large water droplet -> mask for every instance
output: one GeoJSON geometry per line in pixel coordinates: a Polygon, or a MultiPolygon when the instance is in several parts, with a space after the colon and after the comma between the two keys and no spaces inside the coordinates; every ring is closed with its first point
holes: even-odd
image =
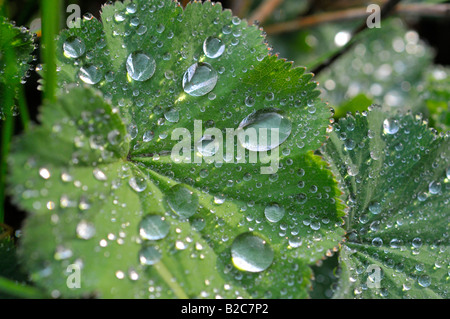
{"type": "Polygon", "coordinates": [[[284,142],[290,135],[292,127],[292,123],[286,118],[272,110],[258,110],[260,111],[253,112],[243,119],[239,125],[237,134],[240,144],[245,148],[252,151],[266,151],[275,148],[284,142]]]}
{"type": "Polygon", "coordinates": [[[126,63],[126,67],[128,75],[135,81],[146,81],[152,77],[156,69],[156,62],[152,57],[140,52],[135,52],[128,55],[126,63]]]}
{"type": "Polygon", "coordinates": [[[285,213],[285,209],[279,205],[275,203],[266,207],[264,212],[267,219],[268,220],[273,223],[275,223],[279,221],[283,218],[285,213]]]}
{"type": "Polygon", "coordinates": [[[197,195],[187,188],[180,184],[177,184],[170,189],[167,195],[167,202],[172,211],[182,218],[188,218],[195,214],[197,210],[199,201],[197,195]]]}
{"type": "Polygon", "coordinates": [[[398,120],[388,118],[384,120],[383,125],[384,133],[387,134],[393,134],[397,133],[400,127],[398,120]]]}
{"type": "Polygon", "coordinates": [[[225,45],[221,39],[213,37],[209,37],[207,38],[206,38],[203,44],[203,50],[206,56],[210,58],[216,58],[220,57],[223,53],[225,49],[225,45]]]}
{"type": "Polygon", "coordinates": [[[268,268],[272,264],[274,256],[273,250],[271,248],[263,239],[250,233],[244,233],[235,238],[231,248],[232,261],[235,267],[241,270],[251,272],[260,272],[268,268]]]}
{"type": "Polygon", "coordinates": [[[101,70],[97,66],[88,64],[80,68],[80,70],[78,74],[79,78],[84,82],[88,84],[95,84],[99,82],[102,79],[103,75],[101,70]]]}
{"type": "Polygon", "coordinates": [[[210,65],[206,63],[195,63],[188,68],[183,77],[182,85],[185,92],[192,96],[201,96],[205,95],[213,90],[216,85],[218,79],[218,75],[216,70],[210,65]]]}
{"type": "Polygon", "coordinates": [[[157,215],[148,215],[142,219],[139,225],[139,233],[142,238],[148,240],[158,240],[166,237],[169,232],[170,227],[164,217],[157,215]]]}
{"type": "Polygon", "coordinates": [[[84,54],[86,49],[86,48],[85,44],[83,40],[77,37],[69,37],[63,44],[63,51],[64,55],[68,58],[78,58],[84,54]]]}
{"type": "Polygon", "coordinates": [[[84,220],[79,222],[76,229],[77,235],[79,238],[87,240],[88,239],[92,238],[95,234],[96,230],[94,225],[84,220]]]}
{"type": "Polygon", "coordinates": [[[147,247],[142,248],[139,253],[139,260],[142,265],[152,265],[156,264],[160,260],[162,256],[161,254],[155,247],[151,246],[147,246],[147,247]]]}

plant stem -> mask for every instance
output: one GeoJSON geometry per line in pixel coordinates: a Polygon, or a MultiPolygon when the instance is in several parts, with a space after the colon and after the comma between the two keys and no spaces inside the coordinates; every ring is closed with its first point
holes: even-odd
{"type": "Polygon", "coordinates": [[[18,88],[18,103],[20,114],[20,116],[24,131],[28,131],[30,122],[30,117],[28,109],[24,91],[23,86],[19,85],[18,88]]]}
{"type": "Polygon", "coordinates": [[[59,31],[59,17],[61,4],[59,0],[41,0],[41,10],[42,34],[43,60],[45,64],[44,81],[44,99],[54,102],[57,85],[56,70],[56,58],[55,60],[56,45],[55,38],[59,31]]]}
{"type": "Polygon", "coordinates": [[[41,299],[46,297],[41,291],[34,287],[19,284],[9,279],[0,276],[0,291],[15,297],[31,299],[41,299]]]}
{"type": "MultiPolygon", "coordinates": [[[[350,20],[364,18],[362,17],[367,17],[366,7],[361,8],[354,8],[330,12],[326,12],[307,16],[291,21],[273,24],[264,27],[264,31],[268,33],[266,34],[273,35],[288,32],[292,32],[314,26],[324,23],[350,20]]],[[[450,17],[450,4],[436,4],[438,5],[414,3],[415,4],[401,4],[393,9],[393,13],[406,16],[411,15],[433,17],[450,17]]]]}
{"type": "MultiPolygon", "coordinates": [[[[4,223],[5,213],[5,209],[4,205],[5,201],[5,187],[7,168],[7,159],[9,152],[11,140],[13,132],[14,124],[14,120],[11,114],[7,114],[2,124],[1,150],[1,156],[0,179],[0,223],[4,223]]],[[[6,108],[10,108],[10,104],[5,104],[6,108]]]]}
{"type": "Polygon", "coordinates": [[[262,2],[262,3],[259,7],[255,9],[251,16],[247,19],[251,25],[255,21],[259,21],[259,23],[263,23],[283,1],[284,0],[266,0],[262,2]]]}

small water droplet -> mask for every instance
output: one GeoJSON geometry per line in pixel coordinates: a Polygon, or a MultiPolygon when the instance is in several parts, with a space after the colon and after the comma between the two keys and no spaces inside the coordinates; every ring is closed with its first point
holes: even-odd
{"type": "Polygon", "coordinates": [[[398,120],[389,118],[384,120],[383,125],[384,133],[387,134],[393,134],[397,133],[400,127],[398,120]]]}
{"type": "Polygon", "coordinates": [[[272,248],[261,238],[250,233],[243,233],[235,238],[232,244],[231,248],[232,262],[237,269],[250,272],[260,272],[265,270],[272,264],[274,256],[272,248]]]}
{"type": "Polygon", "coordinates": [[[164,114],[165,119],[169,122],[174,123],[178,122],[180,117],[179,112],[177,109],[168,109],[164,114]]]}
{"type": "Polygon", "coordinates": [[[439,193],[441,190],[442,186],[440,182],[439,182],[434,181],[429,184],[429,192],[434,195],[439,193]]]}
{"type": "Polygon", "coordinates": [[[185,92],[192,96],[202,96],[207,94],[213,90],[216,85],[218,79],[218,75],[216,70],[210,65],[206,63],[195,63],[188,68],[183,77],[182,85],[185,92]]]}
{"type": "Polygon", "coordinates": [[[286,118],[279,114],[273,111],[265,109],[253,112],[243,119],[239,125],[237,133],[238,139],[241,145],[245,148],[252,151],[267,151],[275,148],[284,142],[289,136],[291,132],[292,126],[291,122],[286,118]]]}
{"type": "Polygon", "coordinates": [[[107,177],[105,173],[98,168],[96,168],[93,170],[93,174],[96,179],[100,181],[104,181],[107,180],[107,177]]]}
{"type": "Polygon", "coordinates": [[[427,275],[421,275],[418,280],[419,285],[425,288],[430,286],[431,284],[431,277],[427,275]]]}
{"type": "Polygon", "coordinates": [[[39,171],[39,175],[44,179],[49,179],[51,175],[50,171],[46,168],[41,168],[39,171]]]}
{"type": "Polygon", "coordinates": [[[144,132],[143,137],[143,142],[150,142],[154,137],[154,132],[149,130],[149,131],[144,132]]]}
{"type": "Polygon", "coordinates": [[[152,246],[148,246],[143,248],[142,248],[139,253],[139,260],[142,265],[153,265],[160,261],[162,257],[161,253],[154,247],[152,246]]]}
{"type": "Polygon", "coordinates": [[[90,84],[94,84],[98,83],[102,79],[103,75],[101,70],[97,66],[88,64],[80,68],[80,70],[78,74],[79,78],[85,83],[90,84]]]}
{"type": "Polygon", "coordinates": [[[78,58],[84,54],[86,50],[86,48],[85,44],[83,40],[77,37],[69,37],[63,44],[63,51],[64,55],[68,58],[78,58]]]}
{"type": "Polygon", "coordinates": [[[128,55],[126,63],[126,67],[128,75],[135,81],[145,81],[151,78],[156,70],[156,62],[152,57],[141,52],[135,52],[128,55]]]}
{"type": "Polygon", "coordinates": [[[170,189],[167,195],[166,199],[169,206],[176,214],[182,218],[188,218],[195,214],[197,210],[199,201],[197,194],[180,184],[177,184],[170,189]]]}
{"type": "Polygon", "coordinates": [[[213,37],[209,37],[207,38],[206,38],[203,44],[203,50],[206,56],[210,58],[216,58],[220,57],[223,53],[225,49],[225,45],[221,39],[213,37]]]}
{"type": "Polygon", "coordinates": [[[285,213],[285,209],[281,206],[275,203],[266,207],[264,212],[267,219],[269,221],[273,223],[275,223],[279,221],[284,217],[285,213]]]}
{"type": "Polygon", "coordinates": [[[369,208],[368,206],[370,212],[376,215],[380,213],[381,211],[381,207],[380,203],[376,202],[372,202],[369,206],[369,208]]]}
{"type": "Polygon", "coordinates": [[[220,145],[219,141],[217,140],[212,136],[204,136],[196,143],[196,147],[198,151],[201,155],[206,157],[210,156],[214,156],[219,149],[220,145]]]}
{"type": "Polygon", "coordinates": [[[134,190],[137,192],[142,192],[146,189],[147,185],[145,178],[141,177],[131,177],[129,180],[129,186],[134,190]]]}
{"type": "Polygon", "coordinates": [[[83,220],[79,222],[76,229],[77,236],[82,239],[86,239],[85,240],[92,238],[95,234],[96,230],[94,225],[84,220],[83,220]]]}
{"type": "Polygon", "coordinates": [[[141,221],[139,225],[139,233],[142,238],[148,240],[158,240],[166,237],[169,232],[170,227],[168,222],[166,221],[164,217],[157,215],[146,215],[141,221]]]}

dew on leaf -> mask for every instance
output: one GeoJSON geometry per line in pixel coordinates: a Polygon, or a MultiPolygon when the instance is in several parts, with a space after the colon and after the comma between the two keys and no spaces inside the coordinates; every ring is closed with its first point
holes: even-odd
{"type": "Polygon", "coordinates": [[[140,264],[145,265],[153,265],[160,261],[162,257],[161,253],[153,246],[148,246],[142,248],[139,253],[139,260],[140,264]]]}
{"type": "Polygon", "coordinates": [[[69,37],[63,44],[63,51],[64,55],[68,58],[78,58],[82,56],[85,52],[86,48],[85,44],[83,40],[77,37],[69,37]]]}
{"type": "Polygon", "coordinates": [[[84,220],[83,220],[79,222],[76,228],[76,232],[78,237],[86,240],[92,238],[95,234],[96,230],[94,225],[84,220]]]}
{"type": "Polygon", "coordinates": [[[423,287],[426,288],[430,286],[431,284],[431,277],[427,275],[421,275],[418,279],[418,284],[423,287]]]}
{"type": "Polygon", "coordinates": [[[221,39],[213,37],[209,37],[207,38],[206,38],[203,44],[203,50],[205,55],[210,58],[217,58],[221,56],[224,53],[225,49],[225,45],[221,39]]]}
{"type": "Polygon", "coordinates": [[[429,190],[430,194],[434,194],[432,195],[438,194],[441,190],[442,186],[440,182],[439,182],[434,181],[429,184],[429,190]]]}
{"type": "Polygon", "coordinates": [[[139,192],[143,192],[146,189],[147,185],[145,178],[141,177],[131,177],[129,180],[129,186],[134,190],[139,193],[139,192]]]}
{"type": "Polygon", "coordinates": [[[271,110],[267,110],[263,109],[250,114],[241,121],[238,128],[237,133],[238,140],[243,147],[251,151],[267,151],[275,148],[284,142],[290,135],[292,127],[292,123],[285,117],[271,110]]]}
{"type": "Polygon", "coordinates": [[[218,75],[216,70],[212,66],[207,63],[195,63],[188,68],[183,77],[182,86],[186,93],[192,96],[203,96],[207,94],[213,90],[216,85],[218,79],[218,75]]]}
{"type": "Polygon", "coordinates": [[[376,215],[380,213],[381,211],[381,206],[379,202],[373,202],[371,203],[370,203],[368,208],[371,213],[376,215]]]}
{"type": "Polygon", "coordinates": [[[164,238],[168,235],[170,227],[169,223],[165,219],[164,217],[157,215],[146,215],[141,221],[139,225],[139,233],[142,238],[148,240],[158,240],[164,238]]]}
{"type": "Polygon", "coordinates": [[[100,181],[104,181],[107,180],[107,176],[106,175],[103,171],[98,168],[96,168],[93,170],[93,174],[96,179],[100,181]]]}
{"type": "Polygon", "coordinates": [[[214,156],[219,149],[220,145],[219,141],[212,136],[203,136],[196,144],[196,148],[201,155],[206,157],[210,156],[214,156]]]}
{"type": "Polygon", "coordinates": [[[154,132],[150,130],[145,132],[144,131],[143,138],[143,142],[150,142],[154,137],[154,132]]]}
{"type": "Polygon", "coordinates": [[[177,184],[171,188],[167,194],[166,200],[169,206],[173,212],[183,219],[188,218],[195,214],[197,210],[199,201],[197,194],[193,192],[181,184],[177,184]]]}
{"type": "Polygon", "coordinates": [[[165,119],[169,122],[174,123],[178,122],[180,117],[179,112],[177,109],[168,109],[164,114],[165,119]]]}
{"type": "Polygon", "coordinates": [[[79,77],[84,83],[89,84],[94,84],[99,83],[103,76],[102,72],[99,67],[96,66],[91,64],[89,64],[80,68],[80,70],[78,74],[79,77]]]}
{"type": "Polygon", "coordinates": [[[51,175],[50,171],[46,168],[41,168],[40,170],[39,168],[39,173],[40,177],[42,177],[44,179],[49,179],[51,175]]]}
{"type": "Polygon", "coordinates": [[[276,203],[266,206],[266,207],[264,211],[265,216],[269,222],[275,223],[279,221],[283,218],[285,214],[285,210],[283,207],[276,203]]]}
{"type": "Polygon", "coordinates": [[[141,52],[136,52],[129,54],[126,63],[127,74],[128,74],[130,78],[136,81],[146,81],[152,77],[156,69],[156,63],[154,59],[150,56],[141,52]]]}
{"type": "Polygon", "coordinates": [[[384,120],[383,125],[383,130],[385,134],[392,134],[390,135],[397,133],[400,127],[398,120],[390,118],[388,118],[384,120]]]}
{"type": "Polygon", "coordinates": [[[251,272],[260,272],[265,270],[272,264],[274,257],[274,252],[268,243],[261,238],[250,233],[243,233],[235,238],[231,247],[231,255],[234,266],[239,270],[251,272]]]}

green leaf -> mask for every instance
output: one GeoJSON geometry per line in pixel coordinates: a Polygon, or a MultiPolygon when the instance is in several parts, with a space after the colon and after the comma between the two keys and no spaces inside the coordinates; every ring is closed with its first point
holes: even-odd
{"type": "Polygon", "coordinates": [[[11,191],[16,202],[31,213],[24,230],[21,254],[37,283],[64,296],[89,296],[127,298],[245,297],[306,298],[312,272],[309,267],[337,245],[342,238],[343,205],[339,200],[340,193],[326,163],[312,152],[324,142],[331,111],[318,98],[317,85],[304,70],[268,54],[261,31],[232,16],[218,4],[192,2],[184,9],[170,1],[124,1],[102,7],[102,23],[85,16],[79,29],[64,30],[57,41],[58,74],[61,91],[58,103],[44,105],[41,116],[42,124],[16,142],[12,158],[11,191]],[[268,155],[279,155],[279,163],[275,162],[270,175],[261,173],[270,164],[261,162],[261,152],[247,150],[244,156],[238,157],[239,142],[235,135],[227,151],[236,150],[231,158],[200,156],[195,146],[204,133],[195,131],[195,120],[201,120],[203,128],[215,128],[224,133],[229,128],[235,130],[248,115],[258,118],[262,113],[272,119],[269,126],[281,123],[290,130],[280,147],[273,146],[268,155]],[[217,71],[217,83],[209,93],[191,95],[183,89],[183,75],[194,63],[207,63],[217,71]],[[202,49],[207,37],[219,37],[226,48],[220,57],[210,59],[202,49]],[[181,158],[173,157],[173,149],[180,143],[175,129],[181,129],[193,137],[181,158]],[[66,286],[70,264],[81,265],[81,289],[71,289],[66,286]],[[87,83],[104,94],[72,86],[83,86],[87,83]],[[188,156],[200,158],[200,163],[185,161],[188,156]]]}
{"type": "Polygon", "coordinates": [[[332,169],[341,185],[348,208],[345,226],[347,232],[345,244],[341,246],[340,255],[341,274],[335,297],[340,298],[431,298],[448,298],[448,265],[450,260],[448,232],[449,218],[449,141],[447,135],[436,135],[435,130],[428,129],[419,116],[405,115],[397,115],[389,117],[378,108],[370,108],[371,112],[344,117],[339,121],[323,149],[324,155],[331,164],[332,169]],[[379,270],[380,280],[373,280],[377,274],[375,268],[379,270]]]}
{"type": "Polygon", "coordinates": [[[0,106],[0,120],[11,114],[17,113],[14,100],[18,98],[19,91],[17,87],[21,84],[22,79],[25,78],[26,73],[29,69],[33,50],[34,50],[33,42],[31,33],[25,28],[19,28],[8,22],[6,18],[0,15],[0,106]]]}
{"type": "Polygon", "coordinates": [[[427,74],[423,92],[421,97],[420,102],[426,106],[429,116],[430,125],[440,131],[444,132],[450,130],[450,114],[449,110],[450,90],[450,72],[448,68],[435,68],[427,74]]]}

